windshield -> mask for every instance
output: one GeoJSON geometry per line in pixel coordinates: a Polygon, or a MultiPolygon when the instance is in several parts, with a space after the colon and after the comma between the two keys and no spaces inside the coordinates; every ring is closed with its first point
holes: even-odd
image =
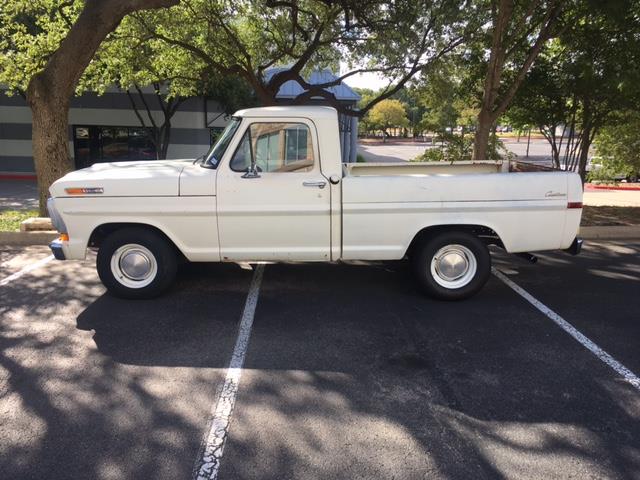
{"type": "Polygon", "coordinates": [[[241,122],[241,118],[237,117],[233,117],[232,119],[220,136],[217,142],[214,144],[206,155],[205,163],[214,167],[217,167],[229,144],[241,122]]]}

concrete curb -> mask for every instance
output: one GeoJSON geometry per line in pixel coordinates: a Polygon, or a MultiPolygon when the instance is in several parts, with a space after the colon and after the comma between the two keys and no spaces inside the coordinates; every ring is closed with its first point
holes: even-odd
{"type": "Polygon", "coordinates": [[[618,239],[632,239],[630,238],[640,239],[640,225],[634,225],[630,226],[594,226],[580,227],[579,236],[585,239],[609,239],[613,240],[618,239]]]}
{"type": "Polygon", "coordinates": [[[603,185],[585,184],[585,191],[589,191],[608,190],[615,191],[640,192],[640,186],[624,186],[626,185],[612,186],[603,185]]]}
{"type": "Polygon", "coordinates": [[[54,231],[37,231],[33,232],[0,232],[0,245],[22,246],[33,245],[46,245],[53,240],[58,237],[58,233],[54,231]]]}

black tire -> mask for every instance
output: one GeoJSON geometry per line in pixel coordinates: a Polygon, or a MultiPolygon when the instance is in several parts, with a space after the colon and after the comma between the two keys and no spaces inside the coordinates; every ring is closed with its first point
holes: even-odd
{"type": "Polygon", "coordinates": [[[99,248],[96,265],[99,277],[109,292],[118,297],[129,299],[147,299],[156,297],[165,291],[171,284],[175,277],[177,269],[177,257],[175,249],[163,236],[151,230],[140,227],[130,227],[115,231],[103,240],[99,248]],[[124,257],[120,249],[136,254],[143,253],[145,267],[151,264],[156,268],[146,268],[149,272],[144,279],[140,280],[126,276],[126,270],[116,256],[124,257]],[[119,279],[114,270],[121,272],[119,279]],[[115,264],[112,269],[112,259],[115,264]]]}
{"type": "Polygon", "coordinates": [[[443,300],[460,300],[468,298],[477,293],[485,284],[490,276],[491,268],[491,258],[487,246],[474,235],[459,231],[441,232],[423,241],[417,245],[411,257],[413,270],[422,288],[429,296],[443,300]],[[462,278],[449,280],[444,278],[443,274],[438,272],[438,260],[434,262],[435,276],[432,270],[432,263],[436,254],[450,246],[449,252],[453,254],[455,259],[462,259],[462,268],[466,268],[466,272],[462,278]],[[470,265],[475,265],[475,270],[470,265]]]}

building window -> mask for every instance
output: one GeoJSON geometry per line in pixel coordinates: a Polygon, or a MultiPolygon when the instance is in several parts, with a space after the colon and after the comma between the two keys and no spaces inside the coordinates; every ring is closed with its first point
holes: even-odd
{"type": "Polygon", "coordinates": [[[143,128],[135,127],[79,126],[73,126],[74,153],[76,168],[85,168],[95,163],[134,160],[152,160],[157,158],[156,150],[143,128]]]}

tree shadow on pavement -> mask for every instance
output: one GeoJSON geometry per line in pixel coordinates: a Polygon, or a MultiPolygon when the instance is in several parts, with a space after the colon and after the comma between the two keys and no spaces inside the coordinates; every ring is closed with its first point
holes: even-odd
{"type": "MultiPolygon", "coordinates": [[[[266,270],[220,478],[337,478],[637,478],[640,473],[640,402],[637,393],[496,279],[492,279],[481,294],[463,303],[435,302],[419,294],[403,262],[341,265],[268,265],[266,270]]],[[[104,294],[90,265],[75,269],[56,264],[44,274],[19,280],[3,293],[0,353],[1,471],[10,478],[188,478],[232,351],[251,273],[234,265],[190,265],[181,273],[178,284],[169,294],[152,301],[123,301],[104,294]]]]}
{"type": "Polygon", "coordinates": [[[44,478],[104,479],[119,478],[189,478],[201,442],[203,430],[235,340],[236,326],[252,273],[233,265],[196,267],[182,272],[176,287],[164,297],[153,301],[129,302],[105,294],[90,263],[52,263],[2,289],[0,337],[0,477],[9,479],[44,478]]]}

